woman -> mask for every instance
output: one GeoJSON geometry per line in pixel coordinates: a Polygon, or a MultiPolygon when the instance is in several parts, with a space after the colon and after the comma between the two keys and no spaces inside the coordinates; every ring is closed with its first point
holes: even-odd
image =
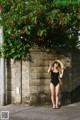
{"type": "Polygon", "coordinates": [[[48,73],[51,72],[51,78],[50,87],[51,95],[51,99],[53,107],[53,108],[57,108],[58,109],[59,108],[58,104],[59,100],[59,92],[60,84],[59,79],[61,75],[62,77],[63,73],[63,69],[62,71],[61,66],[59,62],[55,61],[52,65],[50,65],[48,69],[48,73]]]}

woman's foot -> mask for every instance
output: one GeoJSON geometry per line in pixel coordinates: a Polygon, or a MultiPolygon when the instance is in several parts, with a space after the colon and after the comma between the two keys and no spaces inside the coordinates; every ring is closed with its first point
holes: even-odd
{"type": "Polygon", "coordinates": [[[57,106],[56,105],[56,109],[59,109],[61,107],[57,106]]]}
{"type": "Polygon", "coordinates": [[[53,105],[53,109],[57,108],[55,107],[57,106],[53,105]]]}

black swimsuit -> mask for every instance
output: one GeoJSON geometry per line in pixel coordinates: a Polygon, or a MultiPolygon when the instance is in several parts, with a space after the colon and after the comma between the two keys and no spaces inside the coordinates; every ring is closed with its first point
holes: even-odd
{"type": "Polygon", "coordinates": [[[59,72],[55,72],[51,71],[51,82],[56,88],[57,84],[59,84],[59,72]]]}

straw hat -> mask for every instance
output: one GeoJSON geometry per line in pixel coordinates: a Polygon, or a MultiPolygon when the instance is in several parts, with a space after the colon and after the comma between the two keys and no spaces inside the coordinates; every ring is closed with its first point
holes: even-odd
{"type": "Polygon", "coordinates": [[[64,69],[64,65],[63,64],[60,60],[55,60],[61,65],[61,69],[64,69]]]}

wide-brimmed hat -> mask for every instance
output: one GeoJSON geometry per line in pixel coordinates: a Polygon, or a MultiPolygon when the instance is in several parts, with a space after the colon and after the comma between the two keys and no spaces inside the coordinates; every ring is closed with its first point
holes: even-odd
{"type": "Polygon", "coordinates": [[[64,66],[61,60],[55,60],[55,62],[58,62],[60,64],[62,69],[64,69],[64,66]]]}

